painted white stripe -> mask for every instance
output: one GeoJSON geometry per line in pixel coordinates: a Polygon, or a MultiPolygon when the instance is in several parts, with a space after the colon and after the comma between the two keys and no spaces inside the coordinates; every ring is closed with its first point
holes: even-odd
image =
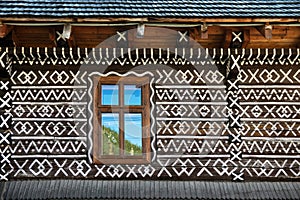
{"type": "Polygon", "coordinates": [[[180,154],[178,155],[159,155],[156,157],[161,158],[207,158],[205,157],[212,158],[229,158],[230,156],[229,154],[221,155],[210,155],[206,154],[202,155],[184,155],[180,154]]]}
{"type": "Polygon", "coordinates": [[[290,141],[288,142],[296,141],[300,141],[300,138],[298,137],[241,137],[243,141],[244,140],[258,140],[262,141],[260,140],[271,141],[290,141]]]}
{"type": "Polygon", "coordinates": [[[81,140],[85,141],[86,139],[86,137],[62,137],[46,136],[11,136],[12,139],[21,140],[81,140]]]}
{"type": "Polygon", "coordinates": [[[299,89],[300,87],[300,85],[239,85],[239,88],[243,89],[247,89],[258,88],[265,89],[270,88],[268,89],[277,88],[283,88],[283,89],[287,88],[292,89],[296,89],[294,88],[299,89]]]}
{"type": "Polygon", "coordinates": [[[13,155],[10,157],[14,159],[15,157],[16,159],[19,158],[85,158],[88,156],[84,155],[39,155],[36,154],[32,155],[13,155]]]}
{"type": "Polygon", "coordinates": [[[91,76],[97,75],[101,76],[106,77],[110,75],[115,75],[123,77],[125,77],[132,74],[136,76],[141,77],[148,75],[154,76],[154,74],[148,71],[144,72],[145,73],[140,74],[136,72],[131,71],[124,74],[121,74],[117,72],[116,72],[113,71],[109,72],[105,74],[103,74],[99,72],[93,72],[88,75],[91,76]]]}
{"type": "Polygon", "coordinates": [[[87,86],[78,86],[72,85],[74,86],[13,86],[10,88],[15,89],[79,89],[77,88],[83,89],[87,89],[87,86]]]}
{"type": "Polygon", "coordinates": [[[240,105],[300,105],[300,102],[240,102],[240,105]]]}
{"type": "Polygon", "coordinates": [[[223,121],[221,122],[226,121],[230,120],[227,118],[166,118],[158,117],[157,120],[170,121],[174,121],[172,120],[177,121],[223,121]]]}
{"type": "Polygon", "coordinates": [[[88,103],[86,102],[48,102],[44,101],[46,102],[12,102],[13,105],[85,105],[88,103]]]}
{"type": "Polygon", "coordinates": [[[161,89],[178,88],[186,88],[190,89],[197,88],[202,89],[217,88],[223,89],[227,87],[224,85],[164,85],[162,86],[155,86],[155,88],[161,89]]]}
{"type": "Polygon", "coordinates": [[[243,154],[242,157],[245,158],[284,158],[282,159],[291,158],[295,158],[299,159],[300,157],[300,155],[257,155],[243,154]]]}
{"type": "Polygon", "coordinates": [[[207,139],[214,140],[216,139],[225,140],[223,139],[227,140],[228,138],[228,136],[193,136],[177,135],[158,135],[157,138],[160,139],[174,138],[177,139],[207,139]]]}
{"type": "Polygon", "coordinates": [[[185,105],[226,105],[229,103],[227,102],[218,102],[212,101],[210,102],[156,102],[156,104],[163,105],[172,105],[176,104],[180,105],[178,104],[185,105]]]}
{"type": "Polygon", "coordinates": [[[273,121],[278,122],[278,121],[283,122],[300,122],[300,119],[294,119],[288,118],[284,119],[280,118],[241,118],[241,121],[267,121],[267,122],[271,121],[269,122],[273,121]]]}
{"type": "Polygon", "coordinates": [[[84,122],[88,120],[86,119],[70,118],[13,118],[14,121],[80,121],[84,122]]]}

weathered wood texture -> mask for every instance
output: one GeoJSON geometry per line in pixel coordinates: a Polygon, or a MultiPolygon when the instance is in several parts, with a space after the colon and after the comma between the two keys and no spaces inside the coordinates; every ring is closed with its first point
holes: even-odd
{"type": "MultiPolygon", "coordinates": [[[[136,38],[136,31],[132,31],[123,38],[118,36],[117,32],[121,33],[128,30],[137,28],[137,26],[117,26],[111,27],[73,26],[70,39],[65,39],[61,37],[63,26],[47,26],[43,27],[27,26],[9,26],[8,28],[11,33],[6,36],[5,42],[13,41],[15,46],[26,47],[46,47],[65,46],[59,43],[64,43],[70,47],[79,47],[83,48],[87,47],[91,48],[96,47],[103,42],[102,47],[114,47],[118,44],[116,43],[124,40],[127,46],[126,47],[134,48],[138,47],[143,49],[146,45],[149,48],[171,48],[178,47],[176,41],[174,44],[174,41],[178,36],[174,30],[179,31],[183,33],[187,31],[192,39],[199,43],[203,48],[228,48],[224,43],[226,41],[226,32],[239,31],[247,33],[246,44],[242,48],[295,48],[299,47],[300,41],[300,27],[294,26],[276,26],[275,23],[272,27],[272,38],[268,39],[259,30],[265,27],[261,25],[255,26],[228,27],[216,26],[208,26],[207,30],[208,38],[203,39],[201,36],[201,32],[200,27],[180,28],[166,28],[162,31],[156,27],[146,26],[144,36],[143,38],[136,38]],[[115,37],[115,42],[103,43],[106,40],[112,36],[115,37]]],[[[3,42],[0,46],[4,46],[3,42]]]]}
{"type": "MultiPolygon", "coordinates": [[[[300,164],[298,160],[299,149],[298,140],[299,132],[298,108],[299,64],[300,49],[238,49],[193,49],[181,48],[165,50],[159,49],[143,49],[127,52],[128,49],[78,49],[10,48],[7,53],[12,60],[11,79],[12,124],[10,133],[8,151],[11,156],[6,160],[12,168],[5,173],[12,179],[33,177],[48,178],[62,177],[68,178],[143,179],[229,179],[238,180],[284,178],[298,178],[300,164]],[[91,165],[93,144],[92,139],[92,122],[93,118],[92,99],[93,76],[105,76],[110,75],[134,75],[151,77],[150,95],[151,109],[151,140],[152,160],[149,165],[91,165]]],[[[6,136],[1,134],[2,139],[6,136]]]]}

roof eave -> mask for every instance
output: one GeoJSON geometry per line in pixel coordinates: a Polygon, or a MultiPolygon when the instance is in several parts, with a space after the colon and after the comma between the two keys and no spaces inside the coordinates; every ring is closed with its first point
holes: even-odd
{"type": "Polygon", "coordinates": [[[68,23],[75,22],[79,23],[83,22],[88,23],[100,23],[123,22],[157,22],[180,23],[199,23],[203,22],[212,23],[267,23],[265,22],[273,23],[296,23],[300,22],[300,18],[290,17],[280,17],[276,18],[266,17],[242,17],[210,18],[183,18],[185,17],[180,18],[176,17],[177,18],[163,17],[138,17],[140,18],[132,17],[82,17],[78,18],[70,17],[57,18],[49,17],[0,17],[0,21],[3,22],[44,22],[63,22],[68,23]]]}

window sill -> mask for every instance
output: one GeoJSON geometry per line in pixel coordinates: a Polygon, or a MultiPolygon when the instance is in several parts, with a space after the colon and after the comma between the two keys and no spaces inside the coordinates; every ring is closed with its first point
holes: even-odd
{"type": "Polygon", "coordinates": [[[136,158],[94,158],[93,163],[96,164],[104,165],[117,164],[149,164],[150,162],[150,158],[149,160],[145,158],[138,157],[136,158]]]}

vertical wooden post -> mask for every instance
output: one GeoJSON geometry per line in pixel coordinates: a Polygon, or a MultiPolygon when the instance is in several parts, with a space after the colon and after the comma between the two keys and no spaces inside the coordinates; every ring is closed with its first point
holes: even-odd
{"type": "Polygon", "coordinates": [[[1,92],[0,99],[0,153],[1,151],[0,158],[1,167],[0,174],[0,181],[7,181],[12,170],[11,164],[11,138],[10,140],[11,131],[10,131],[12,120],[11,110],[12,106],[11,106],[10,83],[10,75],[9,71],[10,61],[8,61],[7,56],[8,52],[0,48],[0,94],[1,92]]]}

